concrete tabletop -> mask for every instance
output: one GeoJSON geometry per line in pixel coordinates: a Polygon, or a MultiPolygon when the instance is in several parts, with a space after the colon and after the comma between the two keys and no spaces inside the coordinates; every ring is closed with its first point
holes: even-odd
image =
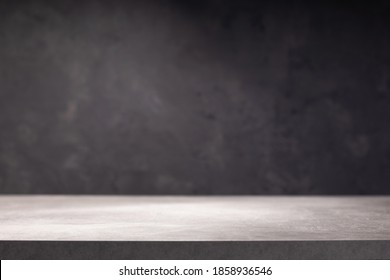
{"type": "Polygon", "coordinates": [[[0,240],[49,241],[264,241],[327,240],[390,240],[390,197],[382,196],[321,196],[158,196],[30,196],[2,195],[0,199],[0,240]]]}

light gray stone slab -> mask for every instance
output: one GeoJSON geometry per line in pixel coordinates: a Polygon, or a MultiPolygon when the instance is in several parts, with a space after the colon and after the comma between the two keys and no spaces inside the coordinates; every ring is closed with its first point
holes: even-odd
{"type": "Polygon", "coordinates": [[[0,199],[0,240],[7,241],[168,241],[267,241],[376,240],[390,240],[390,197],[386,196],[257,196],[82,196],[53,196],[47,195],[35,196],[2,195],[0,199]]]}

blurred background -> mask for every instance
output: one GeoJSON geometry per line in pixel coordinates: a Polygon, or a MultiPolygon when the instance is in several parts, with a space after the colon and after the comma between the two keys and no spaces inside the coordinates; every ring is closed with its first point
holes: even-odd
{"type": "Polygon", "coordinates": [[[390,194],[390,1],[320,1],[190,0],[72,1],[68,0],[32,1],[0,0],[0,193],[7,194],[329,194],[390,194]]]}

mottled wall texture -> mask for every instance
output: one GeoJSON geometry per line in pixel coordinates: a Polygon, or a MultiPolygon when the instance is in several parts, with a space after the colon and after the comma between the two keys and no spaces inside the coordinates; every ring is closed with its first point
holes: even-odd
{"type": "Polygon", "coordinates": [[[388,1],[303,1],[193,0],[21,1],[1,0],[0,5],[0,193],[39,194],[390,194],[390,6],[388,1]]]}

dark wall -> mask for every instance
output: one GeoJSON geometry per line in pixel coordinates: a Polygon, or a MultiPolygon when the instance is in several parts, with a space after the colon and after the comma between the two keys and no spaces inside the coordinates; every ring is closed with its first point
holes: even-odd
{"type": "Polygon", "coordinates": [[[211,194],[390,194],[390,19],[390,7],[387,1],[368,1],[362,4],[344,1],[332,3],[324,1],[197,1],[0,1],[0,193],[211,194]]]}

